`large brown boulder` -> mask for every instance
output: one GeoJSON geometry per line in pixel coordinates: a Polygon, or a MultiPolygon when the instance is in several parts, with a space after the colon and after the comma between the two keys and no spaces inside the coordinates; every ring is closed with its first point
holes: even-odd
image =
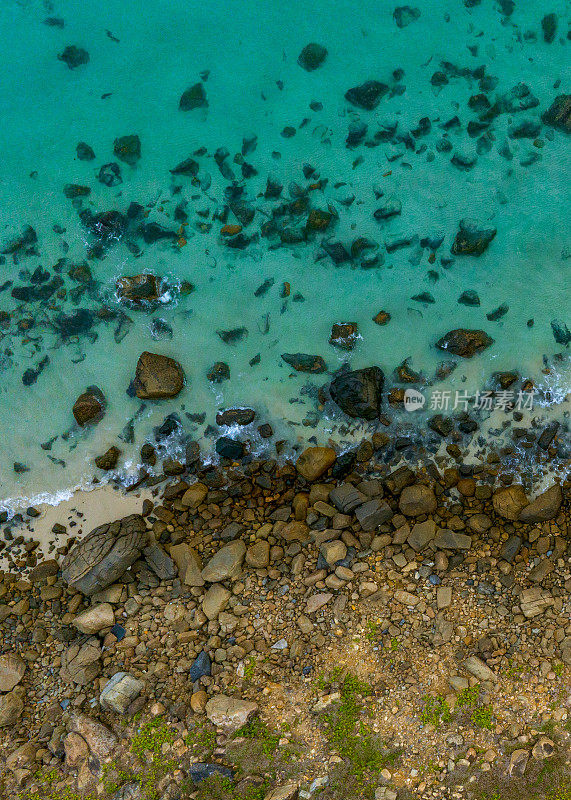
{"type": "Polygon", "coordinates": [[[554,484],[521,510],[519,517],[519,521],[527,523],[536,523],[551,520],[557,516],[563,500],[563,494],[560,484],[554,484]]]}
{"type": "Polygon", "coordinates": [[[159,299],[161,292],[160,279],[151,273],[132,276],[125,276],[118,279],[116,283],[117,293],[120,299],[128,301],[136,305],[140,305],[144,303],[156,303],[159,299]]]}
{"type": "Polygon", "coordinates": [[[103,392],[97,386],[89,386],[86,391],[77,398],[72,409],[74,417],[78,425],[83,426],[90,424],[94,424],[100,421],[104,414],[106,403],[103,392]]]}
{"type": "Polygon", "coordinates": [[[494,343],[494,339],[488,336],[483,330],[459,328],[452,330],[447,333],[436,343],[436,347],[464,358],[470,358],[486,349],[494,343]]]}
{"type": "Polygon", "coordinates": [[[9,692],[21,681],[26,669],[26,662],[16,653],[8,652],[0,656],[0,692],[9,692]]]}
{"type": "Polygon", "coordinates": [[[137,364],[135,378],[133,382],[133,388],[137,397],[141,399],[154,399],[171,398],[177,396],[184,386],[185,377],[182,367],[178,362],[171,358],[160,354],[156,354],[145,351],[140,356],[137,364]]]}
{"type": "Polygon", "coordinates": [[[500,516],[511,521],[518,520],[522,509],[529,504],[528,499],[523,488],[520,484],[514,484],[509,486],[500,488],[495,491],[492,499],[495,512],[500,516]]]}
{"type": "Polygon", "coordinates": [[[415,485],[405,487],[401,494],[399,502],[399,507],[402,513],[406,516],[417,516],[433,513],[437,507],[437,501],[433,491],[431,488],[422,484],[413,484],[415,485]]]}
{"type": "Polygon", "coordinates": [[[314,481],[323,475],[332,466],[336,459],[336,453],[331,447],[309,447],[300,455],[296,463],[296,468],[300,475],[308,481],[314,481]]]}
{"type": "Polygon", "coordinates": [[[71,586],[84,594],[89,596],[101,591],[119,579],[132,564],[136,561],[145,545],[147,536],[145,520],[139,515],[134,514],[120,520],[97,527],[86,537],[77,543],[62,561],[62,577],[71,586]]]}

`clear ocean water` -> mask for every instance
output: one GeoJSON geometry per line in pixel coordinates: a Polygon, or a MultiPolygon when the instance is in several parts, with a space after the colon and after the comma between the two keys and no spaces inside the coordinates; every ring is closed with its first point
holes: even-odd
{"type": "Polygon", "coordinates": [[[275,440],[340,439],[344,420],[320,405],[317,391],[344,362],[355,368],[376,364],[385,371],[387,388],[399,385],[392,372],[404,360],[437,388],[476,392],[494,372],[512,370],[552,393],[540,413],[565,414],[571,382],[566,336],[571,325],[570,135],[541,120],[557,96],[570,92],[570,2],[529,0],[413,0],[410,7],[369,0],[327,0],[312,6],[281,0],[197,3],[151,0],[145,3],[3,0],[0,11],[3,48],[0,75],[0,250],[0,506],[63,496],[96,474],[92,459],[116,443],[122,450],[119,467],[127,475],[136,469],[140,447],[169,413],[177,413],[184,429],[210,451],[218,434],[216,411],[237,405],[256,409],[256,422],[241,435],[262,448],[256,425],[271,422],[275,440]],[[171,355],[182,364],[188,383],[176,399],[144,404],[126,393],[141,351],[171,355]],[[483,353],[463,361],[445,381],[433,377],[444,355],[433,346],[447,331],[460,327],[485,330],[496,342],[483,353]],[[164,295],[154,307],[131,307],[117,297],[117,279],[149,272],[164,279],[164,295]],[[108,401],[105,416],[97,426],[78,429],[71,414],[74,401],[90,384],[100,387],[108,401]],[[498,231],[481,256],[453,255],[450,250],[462,219],[498,231]],[[134,221],[103,243],[85,221],[102,212],[128,212],[134,221]],[[322,355],[328,372],[318,375],[295,373],[281,358],[282,352],[322,355]],[[333,322],[357,322],[360,338],[351,352],[328,343],[333,322]],[[127,163],[113,153],[116,138],[138,135],[141,155],[127,163]],[[61,319],[82,309],[90,321],[79,334],[62,335],[61,319]],[[316,69],[297,63],[302,49],[313,42],[328,51],[316,69]],[[362,108],[364,93],[345,94],[367,81],[378,81],[374,108],[362,108]],[[327,212],[327,231],[306,231],[310,209],[327,212]],[[206,374],[218,360],[229,365],[230,379],[211,383],[206,374]],[[217,332],[246,328],[240,341],[225,343],[217,332]],[[278,199],[265,196],[268,178],[284,187],[278,199]],[[239,239],[221,235],[223,225],[244,225],[239,239]],[[198,107],[180,110],[181,95],[201,83],[188,96],[198,107]],[[478,294],[479,306],[457,302],[465,291],[478,294]],[[134,419],[132,442],[118,439],[127,422],[134,419]],[[390,323],[380,326],[372,320],[381,309],[391,313],[390,323]],[[91,161],[77,157],[80,141],[93,150],[91,161]],[[380,207],[400,211],[384,219],[373,216],[380,207]],[[34,382],[22,382],[27,369],[37,372],[34,382]],[[170,172],[188,158],[184,175],[170,172]],[[369,241],[366,251],[354,243],[362,237],[369,241]]]}

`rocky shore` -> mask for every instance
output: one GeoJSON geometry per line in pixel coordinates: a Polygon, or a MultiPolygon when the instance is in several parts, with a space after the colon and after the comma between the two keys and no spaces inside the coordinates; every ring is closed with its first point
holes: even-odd
{"type": "Polygon", "coordinates": [[[390,467],[371,456],[348,459],[330,447],[315,446],[301,452],[294,462],[222,460],[218,465],[189,460],[177,475],[157,484],[138,512],[90,529],[88,517],[81,521],[82,536],[64,526],[65,542],[42,557],[35,541],[23,533],[8,545],[8,569],[0,575],[0,745],[4,757],[0,775],[1,796],[41,800],[88,797],[224,800],[311,800],[445,798],[563,800],[571,793],[569,750],[571,736],[570,483],[565,478],[535,496],[497,463],[475,465],[434,460],[416,471],[407,466],[390,467]]]}

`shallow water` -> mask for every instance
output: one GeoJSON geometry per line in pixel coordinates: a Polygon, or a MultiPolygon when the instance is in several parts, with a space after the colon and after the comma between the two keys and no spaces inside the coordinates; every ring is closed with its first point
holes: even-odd
{"type": "MultiPolygon", "coordinates": [[[[121,469],[134,469],[140,446],[167,414],[177,411],[187,431],[211,449],[218,430],[207,431],[218,409],[244,404],[257,410],[256,424],[245,433],[260,447],[255,425],[270,420],[277,439],[337,434],[337,422],[320,414],[315,393],[331,376],[295,374],[280,358],[283,352],[321,354],[330,374],[345,362],[356,368],[378,363],[393,387],[392,370],[405,359],[428,379],[446,357],[433,346],[448,329],[483,328],[496,342],[483,353],[463,362],[439,388],[476,392],[494,371],[513,370],[552,391],[560,415],[571,387],[568,347],[555,341],[551,322],[570,326],[569,134],[541,123],[541,115],[558,94],[569,92],[569,3],[561,0],[508,3],[415,0],[411,23],[399,29],[390,4],[325,0],[315,8],[278,0],[197,4],[151,0],[139,7],[114,0],[96,4],[5,0],[0,7],[0,29],[5,43],[0,81],[2,167],[0,240],[5,244],[30,224],[38,235],[32,254],[6,255],[0,266],[0,284],[14,282],[0,293],[0,310],[12,314],[0,331],[0,499],[13,505],[39,495],[59,495],[93,476],[93,458],[111,445],[142,404],[125,393],[142,350],[174,356],[184,367],[188,385],[175,400],[147,403],[136,419],[134,443],[121,442],[121,469]],[[94,238],[78,218],[81,210],[125,212],[132,201],[144,206],[146,218],[178,233],[176,240],[151,244],[127,235],[93,258],[94,238]],[[331,228],[294,245],[258,235],[275,208],[302,193],[314,208],[334,212],[331,228]],[[220,234],[230,178],[223,176],[213,156],[220,147],[229,150],[226,160],[255,215],[243,234],[257,237],[243,250],[229,249],[220,234]],[[159,308],[140,310],[120,304],[115,292],[116,278],[144,272],[165,277],[172,289],[159,308]],[[469,98],[483,91],[491,104],[522,81],[539,102],[523,112],[500,114],[474,136],[480,114],[468,107],[469,98]],[[97,322],[88,334],[64,340],[52,327],[59,313],[79,308],[96,310],[104,306],[129,318],[117,335],[118,319],[97,322]],[[361,235],[378,243],[379,264],[364,270],[356,258],[336,266],[320,246],[323,238],[349,245],[361,235]],[[134,167],[119,161],[123,183],[109,188],[96,179],[101,165],[115,161],[113,141],[131,133],[141,137],[141,157],[134,167]],[[482,256],[451,256],[450,247],[464,217],[498,232],[482,256]],[[93,383],[102,388],[109,405],[98,426],[79,430],[70,411],[77,396],[93,383]],[[27,285],[38,266],[63,279],[66,296],[21,303],[10,294],[15,287],[27,285]],[[343,98],[347,90],[373,78],[389,87],[374,110],[359,109],[343,98]],[[328,344],[332,322],[356,321],[361,337],[351,353],[328,344]],[[296,63],[301,50],[309,42],[321,42],[328,50],[324,64],[310,73],[296,63]],[[181,93],[202,81],[209,107],[179,111],[181,93]],[[87,262],[94,281],[81,293],[67,274],[72,264],[87,262]],[[70,69],[58,57],[69,44],[88,50],[89,62],[70,69]],[[203,147],[197,179],[168,171],[203,147]],[[402,213],[379,223],[372,213],[394,196],[402,203],[402,213]],[[229,364],[231,379],[213,386],[205,376],[216,360],[229,364]],[[257,146],[243,157],[258,173],[244,179],[237,154],[254,134],[257,146]],[[23,386],[21,375],[48,354],[50,360],[33,385],[23,386]],[[249,334],[235,345],[224,344],[215,331],[245,327],[249,334]],[[361,121],[369,127],[361,143],[347,147],[348,125],[361,121]],[[285,186],[279,201],[262,197],[269,174],[285,186]],[[544,41],[541,19],[555,12],[558,26],[552,43],[544,41]],[[89,186],[90,196],[72,201],[63,195],[64,184],[89,186]],[[530,139],[509,136],[524,120],[542,127],[530,139]],[[405,233],[412,244],[387,253],[385,239],[405,233]],[[79,161],[75,147],[81,140],[94,148],[95,160],[79,161]],[[172,336],[153,336],[152,322],[159,317],[172,329],[172,336]],[[458,304],[460,294],[476,290],[480,306],[458,304]],[[371,320],[382,308],[391,313],[391,323],[380,327],[371,320]],[[444,235],[433,255],[419,240],[444,235]],[[497,322],[485,317],[504,304],[510,308],[497,322]],[[383,142],[374,133],[396,124],[396,131],[383,142]],[[474,163],[467,170],[450,163],[455,155],[474,163]],[[180,295],[183,280],[195,284],[193,293],[180,295]],[[260,297],[253,294],[268,278],[274,282],[260,297]],[[436,71],[445,73],[446,85],[434,86],[436,71]],[[185,201],[186,226],[174,209],[185,201]],[[410,299],[428,291],[434,303],[410,299]],[[13,462],[21,462],[29,471],[16,475],[13,462]],[[204,422],[194,422],[184,414],[205,414],[204,422]],[[430,131],[418,130],[421,118],[430,120],[430,131]],[[281,297],[284,281],[292,286],[289,298],[281,297]],[[457,115],[458,126],[441,127],[457,115]]],[[[303,230],[308,211],[287,224],[303,230]]]]}

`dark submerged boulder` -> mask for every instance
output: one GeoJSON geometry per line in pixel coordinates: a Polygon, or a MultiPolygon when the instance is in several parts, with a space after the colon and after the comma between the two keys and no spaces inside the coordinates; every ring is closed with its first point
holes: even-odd
{"type": "Polygon", "coordinates": [[[384,375],[381,369],[375,366],[341,373],[332,381],[329,388],[331,398],[345,413],[354,418],[359,418],[370,420],[378,418],[380,410],[384,380],[384,375]]]}

